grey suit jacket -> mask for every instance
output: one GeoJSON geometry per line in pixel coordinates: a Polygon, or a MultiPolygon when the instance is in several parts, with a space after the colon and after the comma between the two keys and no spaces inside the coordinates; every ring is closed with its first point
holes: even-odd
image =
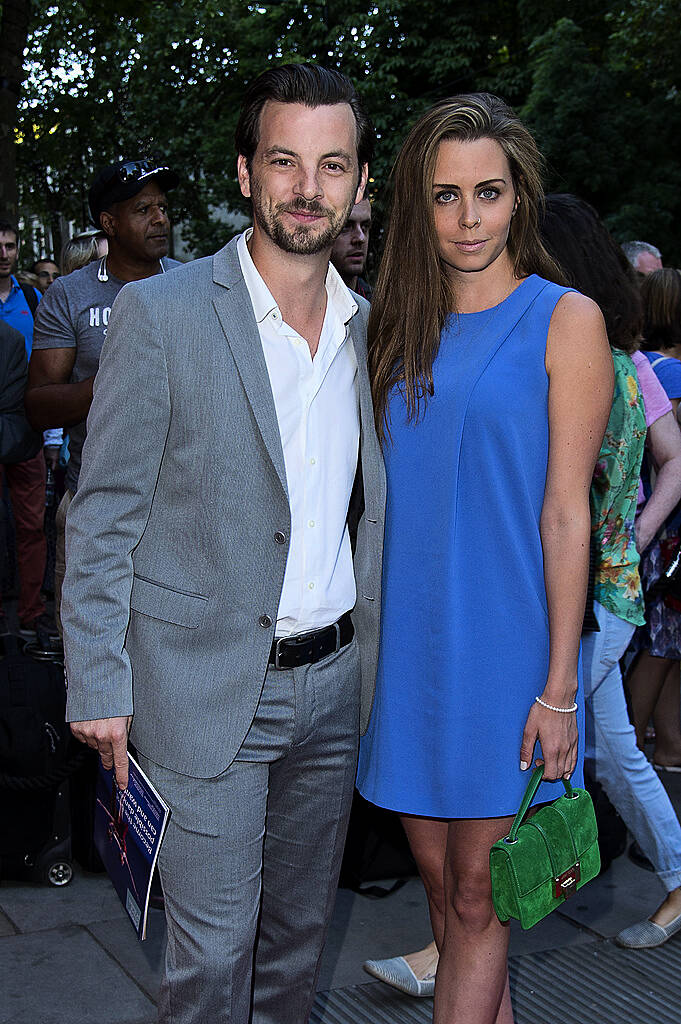
{"type": "MultiPolygon", "coordinates": [[[[95,385],[79,485],[67,519],[67,566],[62,605],[68,689],[67,719],[73,721],[134,714],[131,738],[141,752],[165,767],[195,777],[212,777],[226,768],[236,754],[254,716],[266,672],[287,557],[290,520],[283,452],[261,340],[233,241],[214,256],[124,287],[114,304],[95,385]],[[275,542],[277,532],[284,532],[288,543],[275,542]]],[[[377,659],[385,485],[383,465],[374,425],[366,363],[366,303],[362,307],[349,326],[357,357],[361,421],[360,447],[365,509],[358,526],[355,559],[357,601],[352,615],[360,647],[362,674],[362,727],[366,729],[373,695],[377,659]]]]}

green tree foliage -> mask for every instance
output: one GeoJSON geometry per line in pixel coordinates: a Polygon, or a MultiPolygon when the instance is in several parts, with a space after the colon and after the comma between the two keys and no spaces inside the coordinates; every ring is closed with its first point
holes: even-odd
{"type": "MultiPolygon", "coordinates": [[[[603,37],[601,46],[596,45],[588,30],[563,17],[531,44],[532,85],[521,113],[532,128],[548,161],[548,186],[554,190],[573,192],[592,202],[620,242],[634,237],[658,244],[667,263],[681,262],[677,224],[681,209],[681,170],[678,159],[678,141],[681,131],[681,105],[667,82],[653,79],[647,67],[621,50],[621,28],[603,37]]],[[[621,26],[624,21],[609,19],[606,24],[621,26]]]]}
{"type": "Polygon", "coordinates": [[[5,0],[0,5],[0,216],[9,217],[14,224],[16,219],[18,194],[16,185],[14,132],[17,116],[17,106],[24,74],[23,55],[28,31],[30,7],[30,0],[5,0]]]}
{"type": "Polygon", "coordinates": [[[681,203],[670,140],[679,133],[679,101],[674,89],[679,58],[666,33],[680,18],[673,0],[606,0],[598,11],[586,0],[376,0],[370,3],[353,0],[275,0],[249,4],[240,0],[184,0],[117,3],[114,11],[100,0],[33,0],[33,21],[25,63],[26,78],[19,117],[18,175],[23,206],[56,222],[58,213],[87,224],[86,193],[96,167],[124,155],[148,154],[168,161],[182,173],[182,184],[173,195],[173,206],[196,253],[211,252],[231,234],[230,224],[216,216],[217,208],[244,209],[236,180],[233,132],[244,87],[271,62],[313,60],[345,70],[355,81],[380,135],[370,183],[379,221],[385,204],[386,184],[397,149],[412,121],[431,101],[451,93],[485,89],[495,91],[524,112],[546,154],[551,187],[574,191],[595,203],[620,237],[643,236],[679,257],[673,229],[681,203]]]}

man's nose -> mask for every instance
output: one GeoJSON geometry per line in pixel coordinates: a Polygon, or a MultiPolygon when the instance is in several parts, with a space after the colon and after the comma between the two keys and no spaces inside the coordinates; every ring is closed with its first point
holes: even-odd
{"type": "Polygon", "coordinates": [[[294,187],[294,192],[309,201],[321,197],[323,193],[319,180],[316,169],[308,169],[301,167],[294,187]]]}

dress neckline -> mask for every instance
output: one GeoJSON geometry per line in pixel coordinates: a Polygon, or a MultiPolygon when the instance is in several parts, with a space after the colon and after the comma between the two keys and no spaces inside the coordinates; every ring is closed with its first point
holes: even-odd
{"type": "Polygon", "coordinates": [[[493,306],[477,311],[465,313],[461,312],[448,313],[448,318],[471,318],[480,317],[491,314],[502,307],[525,288],[528,282],[537,276],[531,273],[522,281],[499,303],[493,306]]]}

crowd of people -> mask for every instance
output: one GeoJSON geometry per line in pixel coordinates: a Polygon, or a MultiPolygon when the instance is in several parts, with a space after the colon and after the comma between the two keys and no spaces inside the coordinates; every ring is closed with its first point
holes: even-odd
{"type": "Polygon", "coordinates": [[[425,950],[366,963],[369,973],[413,996],[434,996],[434,1024],[513,1024],[507,965],[509,929],[494,912],[488,864],[491,844],[507,835],[534,764],[544,764],[538,802],[553,801],[563,779],[582,786],[584,766],[602,786],[636,841],[633,853],[657,874],[666,895],[657,909],[616,936],[632,950],[660,945],[681,929],[681,829],[658,773],[681,769],[681,511],[681,275],[646,241],[617,246],[592,206],[573,195],[542,195],[540,154],[528,129],[501,100],[484,92],[442,100],[424,113],[407,135],[394,167],[391,210],[373,290],[365,279],[371,220],[367,183],[374,142],[372,126],[348,78],[315,65],[270,68],[247,90],[236,131],[238,185],[253,207],[252,225],[212,257],[181,265],[169,258],[168,194],[180,179],[169,167],[142,159],[121,160],[97,174],[88,197],[94,227],[68,242],[59,266],[46,256],[21,280],[17,226],[0,221],[0,350],[8,368],[3,380],[0,457],[16,521],[20,627],[49,632],[43,604],[45,477],[64,436],[68,460],[57,520],[54,612],[64,642],[70,726],[126,787],[128,743],[173,811],[159,861],[169,936],[159,1020],[175,1024],[224,1019],[239,1024],[306,1024],[311,1010],[355,782],[365,799],[399,814],[427,893],[434,940],[425,950]]]}

